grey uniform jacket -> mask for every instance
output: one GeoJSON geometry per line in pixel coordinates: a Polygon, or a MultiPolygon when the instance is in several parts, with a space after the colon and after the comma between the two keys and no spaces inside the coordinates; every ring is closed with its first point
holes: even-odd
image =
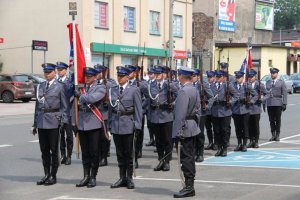
{"type": "MultiPolygon", "coordinates": [[[[139,80],[139,85],[138,89],[140,90],[141,94],[142,104],[143,114],[146,114],[148,105],[146,101],[147,98],[146,98],[148,91],[147,92],[148,82],[145,80],[139,80]]],[[[137,86],[137,80],[136,79],[132,80],[132,81],[131,85],[136,86],[137,86]]]]}
{"type": "Polygon", "coordinates": [[[128,83],[124,89],[122,95],[120,94],[119,89],[119,85],[112,87],[109,91],[109,98],[110,102],[109,107],[109,120],[108,127],[111,133],[115,134],[124,135],[133,133],[135,129],[141,130],[142,126],[142,104],[140,90],[136,86],[132,86],[128,83]]]}
{"type": "Polygon", "coordinates": [[[250,104],[254,104],[257,101],[258,97],[257,92],[253,89],[252,88],[250,84],[246,83],[242,83],[240,88],[238,87],[238,83],[236,82],[232,85],[234,85],[234,89],[235,88],[238,95],[238,100],[233,104],[232,109],[232,113],[234,114],[241,115],[245,114],[250,113],[250,104]],[[244,102],[246,102],[246,92],[249,91],[249,95],[250,101],[248,105],[244,102]]]}
{"type": "Polygon", "coordinates": [[[232,113],[231,106],[237,101],[238,97],[238,95],[232,84],[233,83],[229,83],[229,94],[231,98],[229,104],[230,102],[230,106],[226,106],[226,98],[227,88],[227,84],[228,83],[224,82],[220,85],[219,89],[217,88],[217,84],[216,82],[213,86],[212,84],[212,90],[214,94],[214,101],[213,105],[211,109],[211,115],[214,117],[227,117],[232,115],[232,113]]]}
{"type": "Polygon", "coordinates": [[[205,115],[210,114],[210,110],[213,104],[214,100],[214,96],[212,91],[208,83],[203,82],[203,84],[200,84],[202,83],[198,81],[195,86],[196,87],[198,92],[200,96],[200,105],[199,114],[202,116],[207,116],[205,115]],[[202,89],[204,93],[204,98],[207,104],[206,105],[205,109],[202,109],[201,106],[201,93],[202,89]]]}
{"type": "Polygon", "coordinates": [[[37,91],[37,98],[35,106],[34,123],[34,127],[42,129],[53,129],[58,128],[61,119],[65,123],[69,123],[69,116],[70,112],[69,103],[67,95],[67,90],[65,84],[57,80],[53,80],[55,81],[50,85],[48,89],[46,89],[47,81],[43,82],[44,83],[39,84],[37,91]],[[53,110],[50,112],[48,111],[53,110]]]}
{"type": "Polygon", "coordinates": [[[94,81],[91,85],[89,89],[87,91],[87,85],[83,86],[85,87],[85,94],[82,94],[79,98],[79,107],[78,130],[85,131],[91,130],[98,129],[102,127],[102,123],[100,121],[92,111],[88,108],[88,104],[92,104],[96,106],[97,106],[104,97],[106,92],[105,86],[103,85],[98,84],[98,81],[94,81]]]}
{"type": "MultiPolygon", "coordinates": [[[[104,120],[108,120],[108,106],[109,102],[104,102],[105,100],[104,98],[100,103],[98,108],[99,108],[100,111],[103,116],[104,120]]],[[[106,94],[108,98],[108,92],[111,87],[115,87],[117,84],[116,82],[110,79],[105,80],[107,81],[106,86],[104,85],[103,80],[103,79],[99,80],[98,79],[98,84],[99,84],[103,85],[106,89],[106,94]]]]}
{"type": "Polygon", "coordinates": [[[251,84],[252,89],[253,89],[257,92],[258,96],[258,99],[260,94],[261,98],[260,101],[258,100],[253,104],[250,105],[250,115],[254,115],[259,114],[262,112],[261,109],[262,100],[264,99],[261,97],[266,95],[266,91],[265,86],[263,83],[260,83],[260,88],[259,85],[259,81],[256,80],[255,82],[251,84]]]}
{"type": "Polygon", "coordinates": [[[279,79],[278,78],[273,86],[272,80],[268,80],[266,83],[266,87],[267,93],[265,100],[266,100],[266,105],[269,106],[282,106],[284,103],[286,106],[287,102],[287,90],[285,82],[279,79]]]}
{"type": "Polygon", "coordinates": [[[175,118],[173,123],[172,132],[172,137],[175,138],[179,135],[182,130],[183,132],[183,136],[186,137],[191,137],[196,135],[200,133],[200,129],[197,123],[194,119],[190,119],[192,118],[190,117],[197,116],[197,113],[199,113],[200,105],[200,98],[198,90],[191,84],[193,83],[188,83],[185,85],[179,90],[177,98],[175,102],[175,118]]]}
{"type": "MultiPolygon", "coordinates": [[[[148,87],[148,94],[150,98],[150,122],[153,123],[159,123],[157,124],[170,122],[174,120],[173,108],[171,107],[175,105],[169,105],[168,104],[168,81],[164,81],[162,87],[161,85],[161,89],[158,88],[158,84],[156,80],[155,79],[148,87]],[[171,106],[170,109],[166,107],[171,106]]],[[[170,91],[175,100],[176,95],[177,97],[178,88],[174,82],[170,82],[170,91]]]]}

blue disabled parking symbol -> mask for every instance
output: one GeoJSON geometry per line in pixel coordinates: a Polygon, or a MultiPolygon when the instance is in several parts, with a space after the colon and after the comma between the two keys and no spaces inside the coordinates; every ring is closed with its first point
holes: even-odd
{"type": "Polygon", "coordinates": [[[296,169],[300,169],[300,150],[267,150],[257,149],[249,150],[249,148],[247,152],[235,152],[231,153],[226,157],[212,157],[207,159],[202,163],[203,165],[226,166],[254,167],[269,168],[277,168],[296,169]]]}

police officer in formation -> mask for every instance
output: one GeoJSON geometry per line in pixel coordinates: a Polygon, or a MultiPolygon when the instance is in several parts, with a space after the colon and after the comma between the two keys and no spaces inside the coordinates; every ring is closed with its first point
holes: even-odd
{"type": "Polygon", "coordinates": [[[97,72],[94,68],[86,67],[84,70],[85,83],[83,88],[79,91],[76,91],[76,95],[79,99],[78,104],[79,104],[78,127],[77,126],[82,153],[82,160],[84,175],[83,179],[75,186],[80,187],[86,186],[90,188],[96,186],[96,178],[98,170],[99,164],[99,140],[104,137],[102,129],[103,129],[103,124],[95,115],[92,111],[90,106],[92,105],[98,107],[100,102],[104,98],[106,93],[106,89],[104,85],[99,84],[96,78],[97,72]]]}
{"type": "Polygon", "coordinates": [[[249,128],[249,138],[250,140],[247,146],[247,148],[257,148],[259,147],[258,143],[260,134],[260,119],[262,102],[263,98],[262,97],[266,95],[266,90],[264,84],[260,83],[260,80],[256,80],[256,77],[257,73],[254,69],[248,71],[248,78],[250,85],[251,88],[255,90],[258,95],[257,101],[254,104],[250,104],[250,113],[248,126],[249,128]]]}
{"type": "Polygon", "coordinates": [[[213,118],[213,122],[214,132],[216,136],[218,146],[218,150],[215,156],[223,156],[221,157],[227,156],[227,149],[229,141],[230,134],[229,134],[232,112],[231,108],[233,104],[237,101],[238,96],[236,91],[231,82],[227,81],[224,81],[224,76],[227,76],[226,72],[221,71],[216,71],[216,82],[212,88],[214,96],[214,101],[213,105],[211,109],[211,114],[213,118]]]}
{"type": "Polygon", "coordinates": [[[179,71],[179,80],[182,86],[182,88],[178,91],[178,95],[176,101],[174,114],[175,118],[173,123],[172,132],[172,137],[179,139],[182,145],[182,148],[178,147],[178,152],[180,149],[180,154],[181,168],[183,172],[184,188],[177,193],[174,194],[174,198],[181,198],[186,197],[195,196],[194,183],[195,175],[196,171],[195,164],[195,144],[197,135],[200,133],[199,124],[198,126],[199,119],[200,99],[199,92],[192,83],[192,75],[194,74],[194,70],[186,67],[182,67],[179,71]]]}
{"type": "MultiPolygon", "coordinates": [[[[213,131],[213,125],[211,112],[211,108],[209,108],[208,110],[207,108],[207,113],[205,123],[205,127],[207,134],[208,141],[208,145],[205,148],[205,150],[217,150],[217,147],[216,136],[213,131]]],[[[210,88],[211,89],[212,89],[215,83],[215,71],[208,71],[206,72],[208,80],[208,84],[210,88]]]]}
{"type": "Polygon", "coordinates": [[[251,85],[246,82],[244,84],[244,77],[245,73],[241,71],[236,71],[235,74],[236,80],[233,85],[237,92],[237,101],[233,104],[232,109],[232,115],[234,122],[237,140],[238,143],[234,151],[239,151],[246,152],[247,150],[247,141],[249,137],[249,121],[250,105],[254,104],[255,103],[257,99],[257,95],[256,91],[252,89],[251,85]]]}
{"type": "Polygon", "coordinates": [[[132,179],[133,173],[133,146],[134,134],[138,134],[141,130],[142,126],[142,103],[140,90],[134,85],[130,85],[128,81],[129,77],[130,70],[126,67],[119,66],[121,67],[117,67],[118,85],[113,87],[109,90],[109,110],[110,116],[108,126],[110,131],[113,136],[114,142],[116,147],[116,151],[119,169],[120,179],[115,183],[111,185],[111,188],[127,187],[129,189],[134,189],[135,187],[132,179]]]}
{"type": "Polygon", "coordinates": [[[156,66],[155,71],[156,76],[156,80],[150,83],[150,85],[148,88],[148,94],[150,98],[150,122],[152,123],[154,130],[159,163],[154,169],[154,171],[169,171],[170,167],[169,163],[172,158],[173,141],[172,140],[172,124],[174,119],[174,115],[173,113],[175,97],[177,93],[178,89],[175,83],[170,81],[163,78],[166,73],[166,68],[161,66],[156,66]]]}
{"type": "Polygon", "coordinates": [[[196,162],[202,162],[204,159],[204,144],[205,140],[204,129],[206,119],[206,115],[208,114],[211,107],[213,103],[213,94],[211,89],[209,85],[201,79],[201,77],[200,73],[202,73],[203,72],[198,69],[194,69],[194,71],[192,79],[192,83],[194,87],[196,87],[197,90],[200,96],[201,109],[199,110],[200,120],[199,124],[200,128],[200,132],[199,133],[196,137],[195,150],[196,148],[196,162]]]}
{"type": "Polygon", "coordinates": [[[271,76],[271,80],[266,81],[266,86],[267,94],[265,99],[270,123],[272,138],[271,136],[270,141],[280,141],[281,116],[282,112],[286,110],[287,102],[287,90],[285,82],[282,80],[278,79],[278,74],[279,70],[276,68],[271,68],[270,70],[271,76]]]}
{"type": "MultiPolygon", "coordinates": [[[[61,164],[70,165],[71,163],[71,159],[73,147],[73,138],[72,127],[71,118],[70,116],[69,123],[64,123],[62,127],[60,129],[60,139],[61,137],[60,143],[61,163],[61,164]]],[[[67,88],[67,93],[69,101],[68,100],[70,109],[72,107],[73,99],[73,94],[72,90],[74,89],[73,86],[72,80],[67,76],[67,71],[69,67],[70,66],[63,62],[57,62],[56,64],[56,68],[58,75],[58,81],[64,83],[67,88]]]]}
{"type": "Polygon", "coordinates": [[[37,181],[37,185],[51,185],[56,184],[56,175],[58,170],[59,164],[58,152],[59,134],[59,127],[69,123],[69,113],[70,111],[66,88],[64,84],[55,79],[56,76],[55,71],[56,65],[50,63],[46,63],[42,65],[46,81],[38,85],[37,90],[37,98],[35,108],[34,120],[33,129],[33,134],[37,134],[35,133],[38,132],[40,148],[41,150],[45,176],[41,180],[37,181]]]}

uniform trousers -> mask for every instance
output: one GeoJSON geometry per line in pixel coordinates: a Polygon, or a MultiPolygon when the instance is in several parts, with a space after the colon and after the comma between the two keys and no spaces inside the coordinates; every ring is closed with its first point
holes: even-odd
{"type": "Polygon", "coordinates": [[[59,164],[58,157],[58,144],[59,134],[59,130],[58,128],[54,129],[40,129],[39,127],[38,132],[40,148],[42,155],[43,166],[48,168],[49,170],[51,165],[52,167],[53,168],[58,168],[59,164]]]}
{"type": "MultiPolygon", "coordinates": [[[[108,157],[108,155],[110,148],[110,141],[109,139],[105,137],[104,129],[102,129],[104,128],[100,129],[100,133],[99,146],[99,160],[104,159],[108,157]]],[[[108,131],[107,126],[107,120],[105,120],[104,123],[106,127],[107,132],[108,131]]]]}
{"type": "Polygon", "coordinates": [[[212,122],[212,117],[211,115],[207,115],[206,118],[205,122],[205,126],[207,134],[207,136],[209,143],[215,143],[216,145],[216,143],[215,134],[214,136],[213,131],[212,127],[213,129],[212,122]]]}
{"type": "Polygon", "coordinates": [[[181,143],[182,147],[180,150],[181,150],[180,159],[182,165],[181,168],[183,172],[184,176],[186,180],[194,180],[195,175],[196,171],[195,166],[195,146],[196,136],[191,136],[193,137],[184,138],[181,143]]]}
{"type": "Polygon", "coordinates": [[[123,134],[125,135],[117,134],[113,134],[113,137],[116,149],[117,159],[119,168],[122,169],[133,170],[133,134],[123,134]]]}
{"type": "Polygon", "coordinates": [[[279,133],[280,133],[281,121],[282,107],[280,106],[268,106],[267,108],[269,119],[271,130],[271,132],[275,132],[275,131],[279,133]]]}
{"type": "Polygon", "coordinates": [[[64,123],[63,127],[60,128],[61,139],[60,142],[60,148],[61,154],[62,156],[66,156],[66,152],[68,157],[71,157],[73,148],[73,136],[72,129],[71,120],[69,120],[69,124],[64,123]]]}
{"type": "Polygon", "coordinates": [[[161,160],[165,155],[165,161],[169,162],[171,160],[172,156],[173,143],[172,138],[172,122],[173,124],[172,120],[171,122],[162,123],[158,124],[159,123],[153,123],[153,127],[155,135],[157,152],[158,154],[158,160],[161,160]]]}
{"type": "Polygon", "coordinates": [[[200,132],[196,137],[195,145],[196,155],[200,155],[203,156],[204,151],[204,147],[205,139],[204,130],[206,118],[206,116],[201,116],[200,119],[199,128],[200,126],[200,132]]]}
{"type": "Polygon", "coordinates": [[[213,117],[213,127],[215,135],[216,140],[218,145],[221,146],[225,146],[227,147],[229,140],[229,128],[231,121],[231,116],[227,116],[225,117],[213,117]]]}
{"type": "Polygon", "coordinates": [[[147,126],[149,133],[150,140],[154,140],[154,134],[155,136],[154,131],[153,124],[150,122],[151,121],[147,119],[147,126]]]}
{"type": "Polygon", "coordinates": [[[93,130],[89,130],[85,131],[79,130],[79,138],[81,147],[82,155],[82,163],[84,168],[89,168],[98,169],[99,165],[99,142],[101,129],[94,129],[93,130]]]}
{"type": "Polygon", "coordinates": [[[256,141],[254,142],[258,142],[260,134],[260,114],[254,114],[249,116],[249,137],[250,139],[256,141]]]}
{"type": "Polygon", "coordinates": [[[136,143],[134,144],[136,144],[135,148],[136,146],[136,152],[135,150],[136,155],[135,158],[137,159],[139,152],[143,152],[142,151],[144,136],[144,129],[145,119],[145,115],[143,115],[142,120],[142,127],[141,131],[138,132],[135,137],[136,137],[136,143]]]}
{"type": "Polygon", "coordinates": [[[249,113],[245,113],[247,114],[240,114],[242,115],[234,114],[233,115],[234,123],[235,127],[236,135],[238,139],[244,139],[249,138],[249,113]]]}

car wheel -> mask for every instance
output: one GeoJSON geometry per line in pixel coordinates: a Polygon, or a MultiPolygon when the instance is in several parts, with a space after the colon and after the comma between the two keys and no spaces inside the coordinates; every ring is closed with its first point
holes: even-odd
{"type": "Polygon", "coordinates": [[[30,98],[22,98],[21,100],[24,102],[28,102],[32,99],[30,98]]]}
{"type": "Polygon", "coordinates": [[[3,102],[6,103],[12,103],[14,99],[14,97],[13,93],[9,91],[5,91],[4,93],[3,91],[2,98],[3,102]]]}
{"type": "Polygon", "coordinates": [[[292,85],[290,92],[288,93],[293,94],[294,92],[294,87],[292,85]]]}

